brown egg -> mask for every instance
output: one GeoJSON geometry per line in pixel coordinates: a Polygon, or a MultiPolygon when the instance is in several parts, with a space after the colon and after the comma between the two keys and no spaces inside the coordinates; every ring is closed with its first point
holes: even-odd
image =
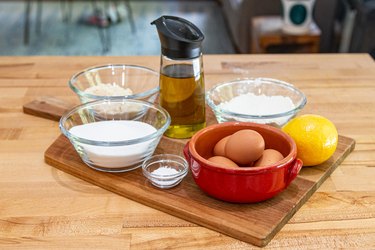
{"type": "Polygon", "coordinates": [[[239,168],[239,167],[236,163],[229,159],[225,157],[221,156],[213,156],[208,159],[208,161],[210,161],[219,165],[224,168],[228,168],[232,169],[235,168],[239,168]]]}
{"type": "Polygon", "coordinates": [[[283,159],[284,158],[282,154],[278,151],[273,149],[265,149],[261,157],[255,162],[254,167],[262,166],[266,166],[271,165],[283,159]]]}
{"type": "Polygon", "coordinates": [[[239,165],[239,167],[244,168],[253,167],[253,166],[255,162],[251,162],[251,163],[244,165],[239,165]]]}
{"type": "Polygon", "coordinates": [[[227,141],[230,136],[230,135],[223,138],[215,144],[213,151],[213,154],[216,156],[225,156],[225,146],[227,141]]]}
{"type": "Polygon", "coordinates": [[[261,157],[264,150],[265,144],[263,137],[257,132],[253,130],[247,129],[243,129],[233,134],[229,137],[225,146],[225,153],[227,157],[236,163],[243,165],[247,165],[261,157]]]}

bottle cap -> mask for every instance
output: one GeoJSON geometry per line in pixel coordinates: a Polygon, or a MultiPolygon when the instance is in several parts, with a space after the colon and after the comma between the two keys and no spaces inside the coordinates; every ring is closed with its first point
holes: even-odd
{"type": "Polygon", "coordinates": [[[203,33],[192,23],[182,18],[173,16],[162,16],[151,23],[151,24],[156,26],[161,44],[162,54],[170,58],[175,59],[187,59],[199,57],[201,54],[201,44],[204,38],[203,33]]]}

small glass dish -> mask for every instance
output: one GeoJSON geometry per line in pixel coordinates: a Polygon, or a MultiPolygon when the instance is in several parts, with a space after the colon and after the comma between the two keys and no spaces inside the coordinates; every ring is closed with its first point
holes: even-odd
{"type": "Polygon", "coordinates": [[[250,122],[271,125],[277,127],[281,127],[297,114],[305,105],[307,101],[306,97],[301,91],[291,84],[283,81],[269,78],[250,78],[248,79],[242,79],[221,83],[216,85],[209,90],[206,95],[206,99],[208,104],[213,111],[219,123],[231,121],[250,122]],[[252,99],[247,100],[245,104],[235,104],[240,107],[241,112],[227,109],[229,103],[233,104],[234,98],[238,97],[242,98],[244,96],[250,96],[252,99]]]}
{"type": "Polygon", "coordinates": [[[188,170],[188,163],[184,158],[177,155],[169,154],[162,154],[158,155],[155,155],[145,160],[142,165],[143,175],[155,186],[164,189],[171,188],[179,184],[182,180],[187,174],[188,170]]]}
{"type": "Polygon", "coordinates": [[[91,67],[83,70],[73,75],[69,81],[69,87],[77,94],[82,104],[88,102],[95,100],[121,98],[143,100],[152,102],[156,99],[159,88],[159,73],[151,69],[142,66],[119,64],[109,64],[91,67]]]}

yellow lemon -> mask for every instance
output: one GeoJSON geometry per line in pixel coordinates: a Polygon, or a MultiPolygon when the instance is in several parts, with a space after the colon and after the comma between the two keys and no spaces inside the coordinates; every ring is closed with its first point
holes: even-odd
{"type": "Polygon", "coordinates": [[[295,118],[288,122],[282,129],[285,132],[293,138],[297,146],[297,157],[303,161],[304,166],[312,166],[320,164],[327,160],[332,156],[336,149],[338,141],[338,133],[334,124],[326,118],[322,116],[310,114],[306,114],[295,118]]]}

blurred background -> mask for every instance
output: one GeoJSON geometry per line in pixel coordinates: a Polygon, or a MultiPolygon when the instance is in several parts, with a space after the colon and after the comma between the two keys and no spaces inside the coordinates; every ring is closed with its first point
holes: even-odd
{"type": "Polygon", "coordinates": [[[162,0],[106,1],[46,0],[0,1],[0,55],[160,55],[160,44],[155,27],[149,24],[162,15],[173,15],[185,18],[197,25],[205,35],[203,50],[204,54],[259,53],[368,53],[375,57],[375,0],[240,0],[162,0]],[[311,22],[304,31],[292,32],[286,30],[284,26],[288,18],[296,21],[298,26],[311,14],[311,22]],[[313,4],[311,10],[304,8],[307,3],[313,4]],[[290,12],[285,12],[287,3],[291,7],[290,12]]]}

